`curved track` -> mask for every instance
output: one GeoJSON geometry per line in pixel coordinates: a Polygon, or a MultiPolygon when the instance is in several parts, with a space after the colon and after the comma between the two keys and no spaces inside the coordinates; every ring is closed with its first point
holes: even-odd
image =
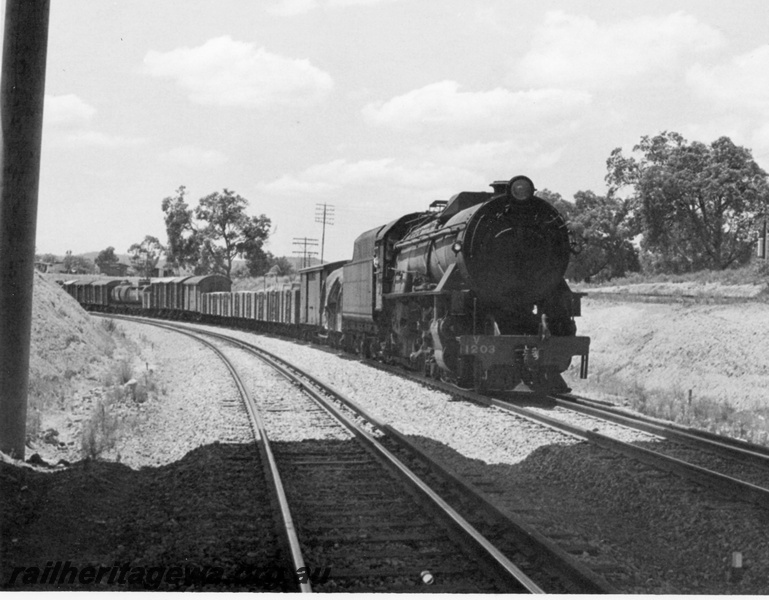
{"type": "MultiPolygon", "coordinates": [[[[282,538],[291,557],[292,567],[292,572],[298,573],[302,570],[307,570],[304,560],[280,473],[270,443],[263,420],[242,378],[228,357],[214,344],[200,335],[173,326],[156,323],[151,324],[181,333],[195,339],[209,348],[215,353],[228,369],[238,390],[240,396],[249,415],[264,468],[265,475],[270,484],[274,502],[279,507],[282,538]]],[[[299,592],[307,593],[313,591],[309,581],[297,581],[299,592]]],[[[147,322],[140,319],[135,320],[142,322],[147,322]]]]}
{"type": "Polygon", "coordinates": [[[452,384],[406,371],[400,368],[369,361],[375,367],[441,390],[458,398],[488,406],[492,405],[561,432],[586,440],[609,451],[630,457],[661,471],[672,473],[740,501],[746,501],[769,509],[769,449],[742,441],[659,421],[640,415],[633,415],[599,402],[571,395],[546,398],[512,393],[489,396],[458,388],[452,384]],[[626,429],[645,433],[648,443],[630,443],[618,439],[622,434],[601,434],[596,431],[607,423],[612,424],[615,432],[626,429]],[[576,412],[585,419],[568,417],[576,412]]]}
{"type": "Polygon", "coordinates": [[[676,427],[658,424],[654,426],[644,419],[636,420],[596,410],[586,411],[574,409],[574,405],[563,401],[555,401],[555,408],[546,410],[521,407],[513,401],[489,397],[486,402],[558,430],[578,437],[604,448],[640,461],[657,469],[675,474],[708,488],[741,501],[747,501],[769,509],[769,463],[758,452],[742,450],[739,444],[727,443],[726,438],[717,442],[700,435],[681,436],[676,427]],[[629,442],[621,440],[620,428],[626,428],[651,434],[645,442],[629,442]],[[608,433],[597,433],[598,429],[605,423],[611,423],[615,425],[608,433]],[[579,418],[575,420],[572,415],[576,413],[579,418]]]}
{"type": "MultiPolygon", "coordinates": [[[[368,415],[346,398],[293,365],[235,338],[183,326],[142,319],[138,320],[198,337],[203,334],[257,355],[314,399],[326,419],[330,415],[352,433],[364,448],[331,444],[302,445],[299,452],[289,449],[275,452],[266,462],[276,462],[280,471],[291,475],[283,493],[297,516],[295,532],[302,551],[291,549],[295,569],[305,567],[301,554],[312,555],[312,564],[347,559],[348,563],[340,570],[332,569],[330,581],[323,586],[321,591],[419,591],[403,584],[404,573],[430,563],[428,580],[435,576],[438,581],[428,591],[530,592],[539,593],[545,591],[595,593],[610,589],[600,578],[567,561],[563,566],[558,561],[563,553],[538,546],[535,532],[528,531],[529,548],[510,549],[509,536],[502,536],[509,545],[501,551],[397,457],[381,443],[382,431],[387,432],[391,439],[398,439],[397,434],[368,415]],[[507,557],[515,553],[517,565],[507,557]]],[[[294,520],[287,506],[282,512],[290,537],[294,520]]],[[[268,431],[256,425],[260,437],[267,441],[268,431]]],[[[258,409],[246,392],[248,400],[259,422],[258,409]]],[[[279,482],[280,474],[276,472],[272,479],[279,482]]]]}

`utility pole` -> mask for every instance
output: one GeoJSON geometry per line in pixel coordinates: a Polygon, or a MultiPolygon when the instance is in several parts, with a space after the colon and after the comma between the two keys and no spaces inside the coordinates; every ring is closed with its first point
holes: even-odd
{"type": "Polygon", "coordinates": [[[323,203],[321,204],[316,204],[315,221],[323,225],[322,233],[321,254],[321,264],[324,260],[325,234],[326,225],[333,225],[334,214],[335,206],[323,203]]]}
{"type": "Polygon", "coordinates": [[[42,134],[42,127],[50,0],[6,0],[2,65],[2,80],[0,84],[0,161],[2,168],[0,179],[0,450],[22,460],[25,454],[26,423],[36,227],[42,134]]]}
{"type": "Polygon", "coordinates": [[[293,238],[293,244],[298,245],[303,247],[303,249],[294,251],[295,254],[302,254],[302,268],[305,268],[308,264],[309,260],[307,259],[312,255],[317,255],[317,252],[307,250],[308,246],[318,246],[318,240],[305,237],[303,238],[293,238]]]}

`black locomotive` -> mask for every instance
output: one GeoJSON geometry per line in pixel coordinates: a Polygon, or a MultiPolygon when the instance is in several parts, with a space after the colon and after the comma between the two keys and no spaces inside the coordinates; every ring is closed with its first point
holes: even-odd
{"type": "Polygon", "coordinates": [[[568,227],[558,210],[536,195],[532,181],[520,175],[511,180],[493,182],[491,192],[461,192],[447,201],[435,201],[429,211],[409,214],[360,235],[355,242],[352,260],[321,265],[301,270],[299,282],[275,283],[258,291],[230,291],[230,280],[219,275],[169,278],[131,285],[121,280],[65,283],[65,288],[88,308],[107,311],[122,310],[166,317],[201,320],[310,339],[384,361],[397,363],[477,391],[507,390],[550,392],[569,390],[561,375],[576,355],[581,357],[580,377],[586,377],[590,338],[575,335],[581,295],[571,291],[564,278],[571,252],[568,227]]]}
{"type": "Polygon", "coordinates": [[[547,391],[568,390],[561,376],[575,355],[582,356],[581,377],[586,377],[589,337],[577,337],[574,318],[580,314],[580,294],[572,293],[564,278],[571,252],[568,227],[558,210],[535,194],[532,181],[520,175],[511,180],[492,183],[493,192],[461,192],[446,202],[433,203],[433,211],[408,215],[362,234],[356,241],[352,262],[344,266],[343,333],[359,351],[420,368],[431,374],[480,391],[509,389],[547,391]]]}

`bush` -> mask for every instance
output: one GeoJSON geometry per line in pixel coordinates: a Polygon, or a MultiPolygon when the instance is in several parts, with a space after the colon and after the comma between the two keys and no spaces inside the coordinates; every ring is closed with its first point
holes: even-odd
{"type": "Polygon", "coordinates": [[[113,319],[109,318],[107,319],[102,319],[101,323],[103,328],[110,334],[116,331],[118,327],[116,321],[113,319]]]}
{"type": "MultiPolygon", "coordinates": [[[[611,377],[596,377],[594,389],[625,400],[625,405],[643,414],[722,435],[739,438],[752,443],[769,445],[769,408],[761,408],[749,411],[739,411],[727,402],[702,395],[689,395],[689,390],[679,389],[665,390],[649,390],[637,381],[629,383],[623,382],[611,377]]],[[[585,395],[589,396],[591,392],[585,391],[585,395]]]]}
{"type": "Polygon", "coordinates": [[[89,459],[97,459],[105,452],[112,449],[118,441],[119,419],[112,409],[111,403],[100,399],[89,420],[84,426],[82,432],[82,450],[85,457],[89,459]]]}

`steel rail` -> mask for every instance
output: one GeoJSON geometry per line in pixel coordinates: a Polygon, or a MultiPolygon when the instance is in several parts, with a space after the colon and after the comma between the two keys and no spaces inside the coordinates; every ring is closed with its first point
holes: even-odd
{"type": "MultiPolygon", "coordinates": [[[[188,327],[166,324],[140,317],[127,317],[116,314],[117,318],[142,322],[191,337],[208,347],[220,358],[231,374],[250,416],[252,427],[263,457],[267,466],[265,470],[272,481],[294,567],[297,573],[300,569],[307,570],[301,550],[300,544],[278,467],[272,451],[264,422],[256,406],[255,402],[248,391],[235,367],[218,347],[199,335],[200,331],[194,333],[188,327]]],[[[312,593],[312,588],[310,582],[299,582],[299,588],[302,593],[312,593]]]]}
{"type": "MultiPolygon", "coordinates": [[[[476,498],[485,511],[508,524],[519,543],[547,556],[549,561],[557,562],[562,576],[581,593],[617,593],[610,584],[603,578],[571,557],[554,543],[526,523],[507,513],[503,513],[488,499],[424,453],[388,424],[383,423],[377,418],[344,394],[312,375],[292,365],[296,371],[301,372],[303,377],[325,393],[331,395],[403,446],[457,487],[476,498]]],[[[174,327],[185,328],[210,335],[235,344],[247,350],[251,350],[251,345],[235,338],[221,334],[188,326],[174,324],[174,327]]],[[[263,349],[258,350],[288,364],[289,362],[263,349]]],[[[148,319],[148,323],[156,322],[148,319]]]]}
{"type": "MultiPolygon", "coordinates": [[[[470,402],[485,406],[491,405],[572,436],[590,441],[609,450],[643,462],[661,470],[674,473],[698,484],[703,484],[743,501],[747,500],[762,507],[769,508],[769,489],[764,488],[654,451],[616,440],[610,437],[562,422],[554,418],[538,414],[498,399],[473,392],[439,380],[435,380],[393,368],[387,365],[373,364],[374,367],[454,395],[470,402]]],[[[735,439],[734,446],[744,446],[760,456],[761,448],[735,439]]],[[[714,437],[705,432],[701,432],[703,437],[714,437]]],[[[638,429],[634,423],[631,427],[638,429]]]]}
{"type": "Polygon", "coordinates": [[[434,503],[441,511],[474,541],[476,545],[490,556],[502,571],[522,585],[529,593],[547,593],[513,563],[489,541],[404,464],[371,435],[325,398],[323,394],[329,394],[352,408],[367,420],[381,430],[382,425],[378,420],[356,405],[342,393],[338,391],[282,358],[256,346],[229,336],[207,331],[204,333],[233,344],[252,353],[280,372],[289,380],[300,384],[303,390],[344,425],[350,432],[363,441],[379,455],[384,458],[415,487],[434,503]]]}
{"type": "Polygon", "coordinates": [[[656,421],[644,415],[633,415],[612,407],[600,405],[589,399],[568,394],[560,395],[550,397],[558,406],[653,434],[677,442],[718,454],[723,457],[731,459],[737,458],[744,461],[748,461],[762,468],[769,470],[769,449],[740,440],[736,440],[692,428],[683,427],[676,424],[656,421]]]}
{"type": "Polygon", "coordinates": [[[529,411],[499,399],[479,396],[473,393],[469,393],[476,401],[497,407],[532,421],[538,422],[558,431],[587,440],[599,446],[640,461],[661,470],[674,473],[698,484],[705,484],[715,490],[741,500],[746,500],[765,508],[769,508],[769,489],[764,488],[654,451],[617,440],[608,436],[566,423],[557,419],[529,411]]]}

